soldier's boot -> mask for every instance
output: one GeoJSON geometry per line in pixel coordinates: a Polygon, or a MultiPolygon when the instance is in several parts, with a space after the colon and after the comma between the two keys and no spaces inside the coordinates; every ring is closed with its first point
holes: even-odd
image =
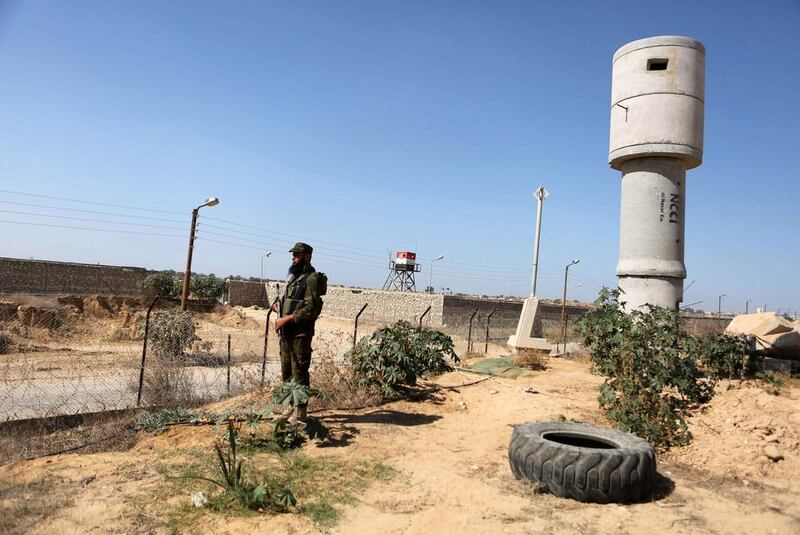
{"type": "Polygon", "coordinates": [[[287,405],[277,405],[272,408],[270,419],[275,420],[282,418],[287,418],[292,414],[293,408],[287,405]]]}
{"type": "Polygon", "coordinates": [[[289,423],[294,424],[305,425],[305,421],[307,417],[307,405],[300,405],[295,408],[293,415],[289,419],[289,423]]]}

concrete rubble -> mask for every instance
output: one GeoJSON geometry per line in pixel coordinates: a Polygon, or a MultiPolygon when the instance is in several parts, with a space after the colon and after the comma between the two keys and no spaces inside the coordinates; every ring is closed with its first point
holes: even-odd
{"type": "Polygon", "coordinates": [[[735,317],[725,330],[726,334],[742,334],[755,337],[755,348],[757,352],[770,356],[788,359],[800,359],[800,322],[796,321],[792,322],[785,319],[772,312],[739,315],[735,317]]]}

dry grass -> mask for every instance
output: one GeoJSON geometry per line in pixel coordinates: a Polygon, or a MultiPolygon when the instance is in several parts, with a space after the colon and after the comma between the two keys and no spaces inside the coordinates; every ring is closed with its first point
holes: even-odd
{"type": "Polygon", "coordinates": [[[533,349],[518,349],[518,355],[514,361],[517,366],[533,370],[547,370],[547,358],[546,353],[533,349]]]}
{"type": "Polygon", "coordinates": [[[78,451],[85,453],[100,451],[118,451],[127,449],[135,442],[132,430],[136,420],[136,411],[116,411],[100,413],[16,421],[0,424],[0,464],[5,464],[23,459],[47,455],[77,447],[81,447],[78,451]]]}

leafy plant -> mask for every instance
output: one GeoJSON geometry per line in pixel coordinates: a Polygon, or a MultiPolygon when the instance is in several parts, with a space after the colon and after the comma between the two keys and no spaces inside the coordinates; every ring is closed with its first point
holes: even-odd
{"type": "Polygon", "coordinates": [[[418,377],[427,373],[441,373],[452,370],[448,360],[458,362],[452,339],[440,331],[415,326],[405,321],[399,321],[392,325],[379,329],[370,336],[362,338],[345,356],[352,366],[355,375],[362,386],[376,388],[384,399],[395,399],[401,397],[404,385],[415,386],[418,377]]]}
{"type": "Polygon", "coordinates": [[[763,359],[752,351],[746,335],[729,335],[714,333],[709,333],[691,339],[688,349],[691,353],[703,366],[709,374],[716,378],[725,378],[729,379],[751,377],[757,374],[763,359]]]}
{"type": "Polygon", "coordinates": [[[157,295],[174,297],[180,294],[181,288],[180,283],[176,281],[170,272],[163,271],[146,276],[142,283],[142,287],[146,294],[154,296],[157,295]]]}
{"type": "Polygon", "coordinates": [[[269,510],[277,512],[286,510],[289,506],[296,505],[296,500],[291,490],[287,487],[278,484],[274,481],[266,480],[258,484],[253,483],[246,478],[243,469],[243,461],[239,459],[237,450],[238,432],[233,423],[229,421],[224,443],[216,442],[214,448],[221,478],[217,479],[201,477],[195,477],[212,483],[223,488],[223,494],[213,497],[210,503],[217,508],[224,509],[234,504],[252,510],[269,510]]]}
{"type": "Polygon", "coordinates": [[[227,282],[217,277],[213,274],[207,275],[193,275],[190,280],[190,291],[193,297],[200,299],[216,300],[222,297],[227,288],[227,282]]]}
{"type": "Polygon", "coordinates": [[[591,350],[593,369],[605,377],[598,399],[601,407],[608,412],[608,416],[622,428],[663,447],[688,443],[692,439],[685,418],[691,408],[710,399],[713,395],[713,381],[705,379],[694,357],[686,349],[692,342],[692,337],[680,330],[680,319],[677,312],[650,305],[628,312],[620,298],[622,291],[603,289],[595,303],[595,309],[582,316],[576,323],[585,345],[591,350]]]}
{"type": "Polygon", "coordinates": [[[299,384],[292,377],[291,379],[275,387],[273,391],[273,400],[280,405],[296,407],[302,405],[307,405],[311,397],[319,397],[323,396],[320,392],[305,385],[299,384]]]}
{"type": "Polygon", "coordinates": [[[137,429],[145,430],[159,433],[165,431],[169,425],[178,422],[192,422],[197,420],[197,415],[185,409],[179,408],[177,409],[166,409],[155,412],[150,412],[146,413],[140,417],[136,424],[137,429]]]}
{"type": "Polygon", "coordinates": [[[149,339],[149,346],[155,356],[172,359],[182,357],[196,339],[195,332],[195,326],[190,313],[183,311],[160,311],[155,313],[150,322],[148,335],[149,339]]]}

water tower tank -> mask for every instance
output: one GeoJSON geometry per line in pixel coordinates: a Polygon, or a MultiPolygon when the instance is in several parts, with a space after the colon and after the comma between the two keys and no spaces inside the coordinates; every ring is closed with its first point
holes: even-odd
{"type": "Polygon", "coordinates": [[[677,36],[662,36],[638,40],[623,46],[614,54],[612,74],[612,99],[609,162],[614,169],[621,170],[623,162],[634,158],[656,156],[674,157],[684,160],[686,169],[697,167],[702,163],[703,147],[705,69],[705,48],[700,42],[690,38],[677,36]]]}

